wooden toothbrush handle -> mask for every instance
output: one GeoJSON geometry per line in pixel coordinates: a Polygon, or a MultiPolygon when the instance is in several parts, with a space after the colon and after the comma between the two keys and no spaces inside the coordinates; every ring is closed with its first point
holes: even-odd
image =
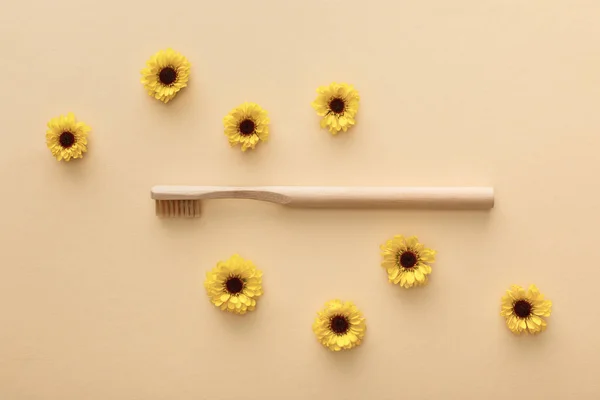
{"type": "Polygon", "coordinates": [[[460,209],[489,209],[494,207],[494,192],[492,187],[344,187],[274,186],[252,187],[200,186],[155,186],[151,192],[152,198],[156,200],[197,200],[220,199],[251,199],[276,203],[294,207],[338,208],[368,207],[377,208],[437,208],[460,209]]]}

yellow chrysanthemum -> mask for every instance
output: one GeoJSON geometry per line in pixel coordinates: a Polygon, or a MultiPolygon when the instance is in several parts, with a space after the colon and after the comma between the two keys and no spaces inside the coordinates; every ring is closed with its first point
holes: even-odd
{"type": "Polygon", "coordinates": [[[82,158],[87,149],[87,136],[91,129],[89,126],[82,122],[77,122],[73,113],[70,113],[65,116],[60,116],[52,119],[47,123],[48,129],[46,133],[46,140],[47,146],[51,151],[53,156],[59,161],[63,160],[69,162],[71,159],[82,158]]]}
{"type": "Polygon", "coordinates": [[[319,342],[328,348],[333,351],[348,350],[360,345],[364,337],[366,329],[365,319],[363,315],[353,303],[349,301],[344,302],[336,299],[327,302],[322,310],[317,313],[317,316],[313,324],[313,330],[319,342]]]}
{"type": "Polygon", "coordinates": [[[551,313],[552,301],[546,300],[535,285],[530,285],[528,291],[517,285],[513,285],[502,298],[501,315],[506,319],[506,323],[508,327],[513,333],[518,334],[524,333],[536,334],[545,330],[547,325],[543,317],[548,317],[551,313]]]}
{"type": "Polygon", "coordinates": [[[312,104],[318,115],[322,117],[321,124],[322,128],[328,127],[329,131],[334,135],[342,130],[345,132],[355,124],[355,117],[358,111],[359,101],[359,95],[352,85],[335,82],[327,86],[322,86],[317,89],[318,96],[312,104]]]}
{"type": "Polygon", "coordinates": [[[175,51],[170,48],[166,50],[162,50],[153,55],[147,62],[147,67],[141,71],[142,77],[141,81],[149,95],[165,103],[173,99],[182,88],[186,87],[189,78],[191,65],[186,57],[175,51]]]}
{"type": "Polygon", "coordinates": [[[244,314],[248,311],[254,311],[256,304],[256,299],[263,294],[262,285],[262,272],[256,268],[250,260],[246,260],[236,254],[227,260],[218,262],[216,267],[207,273],[206,279],[204,285],[211,302],[222,310],[238,314],[244,314]]]}
{"type": "Polygon", "coordinates": [[[246,102],[231,111],[228,115],[224,117],[223,121],[225,129],[224,132],[228,139],[231,146],[242,144],[241,150],[254,149],[256,145],[259,141],[267,141],[269,134],[269,119],[265,110],[255,103],[246,102]]]}
{"type": "Polygon", "coordinates": [[[381,246],[383,260],[381,265],[387,270],[389,281],[405,288],[409,288],[426,284],[428,280],[428,276],[432,270],[430,264],[434,262],[436,252],[431,249],[425,248],[423,244],[419,243],[417,237],[414,236],[406,238],[401,235],[396,235],[381,246]]]}

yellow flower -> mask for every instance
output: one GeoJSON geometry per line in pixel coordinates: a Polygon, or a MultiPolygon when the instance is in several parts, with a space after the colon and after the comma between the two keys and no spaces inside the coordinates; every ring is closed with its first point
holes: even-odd
{"type": "Polygon", "coordinates": [[[149,95],[166,103],[173,99],[182,88],[186,87],[189,78],[191,65],[186,57],[175,51],[170,48],[166,50],[162,50],[154,54],[147,62],[147,67],[141,71],[142,77],[141,81],[149,95]]]}
{"type": "Polygon", "coordinates": [[[317,313],[317,316],[313,324],[313,330],[319,342],[333,351],[348,350],[360,345],[364,337],[366,329],[365,319],[362,314],[352,302],[348,301],[344,302],[336,299],[327,302],[322,310],[317,313]]]}
{"type": "Polygon", "coordinates": [[[396,235],[381,246],[383,260],[381,265],[387,270],[389,281],[405,288],[410,288],[414,286],[421,286],[426,284],[428,280],[428,276],[432,270],[430,264],[434,262],[436,252],[431,249],[425,248],[423,244],[419,243],[417,237],[414,236],[406,238],[401,235],[396,235]]]}
{"type": "Polygon", "coordinates": [[[355,124],[355,117],[358,111],[359,101],[359,95],[352,85],[334,82],[328,86],[322,86],[317,89],[318,96],[312,104],[318,115],[323,117],[320,124],[322,128],[328,127],[330,132],[335,135],[341,130],[346,131],[355,124]]]}
{"type": "Polygon", "coordinates": [[[269,134],[269,119],[265,110],[255,103],[245,102],[231,111],[228,115],[224,117],[223,121],[225,129],[224,132],[228,139],[231,146],[239,144],[243,145],[240,150],[245,151],[249,148],[253,150],[259,141],[267,141],[269,134]]]}
{"type": "Polygon", "coordinates": [[[502,298],[501,316],[505,317],[508,328],[515,334],[527,333],[536,334],[545,330],[547,325],[546,321],[541,317],[548,317],[551,313],[552,301],[546,300],[535,285],[530,285],[527,293],[521,286],[513,285],[502,298]]]}
{"type": "Polygon", "coordinates": [[[246,260],[235,253],[229,260],[218,262],[216,267],[207,273],[206,279],[204,285],[211,302],[222,310],[238,314],[244,314],[248,311],[254,311],[256,304],[256,299],[262,295],[262,272],[256,268],[250,260],[246,260]]]}
{"type": "Polygon", "coordinates": [[[87,149],[87,136],[91,129],[89,126],[82,122],[77,122],[73,113],[66,115],[53,118],[47,123],[48,129],[46,133],[46,140],[47,146],[51,151],[53,156],[59,161],[63,160],[69,162],[71,159],[82,158],[87,149]]]}

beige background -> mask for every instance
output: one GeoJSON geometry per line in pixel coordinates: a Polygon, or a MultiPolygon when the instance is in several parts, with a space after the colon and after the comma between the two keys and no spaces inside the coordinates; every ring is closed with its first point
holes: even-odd
{"type": "Polygon", "coordinates": [[[38,1],[9,3],[0,16],[2,146],[1,169],[3,222],[0,231],[0,398],[4,400],[187,399],[600,399],[597,226],[600,221],[598,180],[600,133],[600,2],[592,0],[265,1],[38,1]],[[304,211],[251,202],[214,202],[206,205],[202,219],[162,221],[154,217],[148,189],[154,184],[307,185],[494,185],[498,204],[492,212],[378,211],[304,211]],[[237,251],[264,270],[265,293],[255,313],[241,318],[219,312],[208,302],[202,284],[205,271],[237,251]],[[378,245],[395,233],[414,234],[439,253],[429,287],[407,291],[389,284],[379,262],[378,245]],[[326,300],[337,297],[354,300],[367,316],[368,334],[360,349],[332,355],[317,343],[310,328],[315,312],[326,300]],[[555,304],[548,331],[535,338],[512,336],[499,315],[499,298],[511,283],[536,284],[555,304]],[[168,106],[148,97],[139,81],[139,71],[152,53],[171,45],[194,63],[190,85],[168,106]],[[362,97],[357,127],[335,138],[318,127],[318,119],[310,106],[317,86],[336,80],[354,83],[362,97]],[[256,101],[271,113],[272,140],[246,155],[229,147],[222,133],[222,116],[243,101],[256,101]],[[50,118],[70,111],[93,127],[88,154],[81,162],[57,163],[45,146],[45,124],[50,118]]]}

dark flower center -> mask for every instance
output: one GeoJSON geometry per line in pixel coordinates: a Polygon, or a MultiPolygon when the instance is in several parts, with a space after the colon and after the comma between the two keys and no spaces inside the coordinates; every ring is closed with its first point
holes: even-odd
{"type": "Polygon", "coordinates": [[[337,114],[340,114],[344,111],[345,107],[345,101],[339,98],[335,98],[330,101],[329,106],[330,110],[337,114]]]}
{"type": "Polygon", "coordinates": [[[166,67],[161,70],[159,74],[159,78],[162,84],[166,85],[170,85],[174,83],[177,77],[177,73],[174,68],[170,67],[166,67]]]}
{"type": "Polygon", "coordinates": [[[528,301],[523,300],[519,300],[514,304],[513,308],[516,315],[521,318],[527,318],[531,313],[532,306],[531,305],[528,301]]]}
{"type": "Polygon", "coordinates": [[[227,290],[230,294],[237,294],[241,292],[243,288],[244,285],[242,280],[238,277],[231,277],[226,281],[225,285],[227,290]]]}
{"type": "Polygon", "coordinates": [[[75,137],[73,133],[69,132],[62,132],[59,138],[59,141],[60,145],[64,148],[70,148],[75,142],[75,137]]]}
{"type": "Polygon", "coordinates": [[[344,316],[333,316],[335,317],[331,318],[330,325],[330,329],[335,333],[339,335],[341,335],[345,334],[348,330],[350,325],[348,319],[344,316]]]}
{"type": "Polygon", "coordinates": [[[244,119],[239,125],[239,130],[242,135],[251,135],[255,130],[255,122],[249,119],[244,119]]]}
{"type": "Polygon", "coordinates": [[[400,255],[399,260],[400,265],[405,268],[413,268],[417,263],[418,258],[417,258],[416,254],[410,251],[405,251],[400,255]]]}

